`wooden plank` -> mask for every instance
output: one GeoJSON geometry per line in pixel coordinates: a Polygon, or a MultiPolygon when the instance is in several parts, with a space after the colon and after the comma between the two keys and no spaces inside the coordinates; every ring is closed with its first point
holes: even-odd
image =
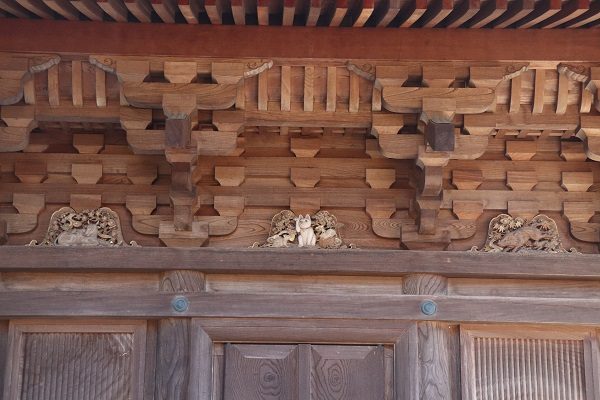
{"type": "MultiPolygon", "coordinates": [[[[22,246],[1,246],[0,253],[4,261],[0,266],[0,271],[73,271],[77,270],[96,271],[162,271],[176,269],[200,270],[205,272],[252,273],[306,274],[396,276],[419,272],[454,277],[490,277],[546,279],[591,279],[600,280],[600,271],[596,268],[600,255],[570,254],[527,255],[427,251],[356,250],[339,250],[334,254],[308,250],[278,249],[222,249],[218,248],[178,249],[153,247],[135,248],[114,248],[109,252],[95,248],[30,248],[22,246]],[[281,256],[295,254],[285,263],[281,263],[281,256]],[[569,270],[564,270],[564,262],[569,264],[569,270]],[[178,260],[176,265],[172,263],[173,258],[178,260]]],[[[574,193],[581,199],[583,193],[574,193]]]]}
{"type": "Polygon", "coordinates": [[[206,400],[212,400],[213,361],[213,341],[205,331],[199,319],[192,319],[190,326],[190,376],[188,394],[187,399],[206,400]]]}
{"type": "Polygon", "coordinates": [[[245,17],[246,13],[245,8],[245,4],[244,0],[231,0],[231,6],[233,18],[236,25],[245,25],[245,17]]]}
{"type": "Polygon", "coordinates": [[[292,318],[307,317],[325,319],[343,319],[382,320],[446,321],[514,323],[567,324],[587,326],[600,323],[600,300],[573,299],[461,296],[414,295],[355,296],[351,295],[319,295],[308,297],[303,294],[255,294],[185,293],[190,308],[183,313],[178,313],[171,307],[172,293],[153,293],[145,291],[108,294],[102,291],[40,291],[20,290],[0,292],[0,301],[4,306],[0,311],[1,317],[110,317],[125,316],[131,318],[163,317],[167,318],[182,317],[265,318],[292,318]],[[433,300],[437,305],[437,312],[431,316],[421,313],[421,304],[426,300],[433,300]],[[127,311],[123,311],[123,303],[128,305],[127,311]],[[78,300],[75,305],[71,300],[76,296],[78,300]]]}
{"type": "Polygon", "coordinates": [[[260,53],[275,58],[375,59],[380,60],[430,60],[527,61],[580,61],[583,53],[588,60],[600,59],[600,49],[597,45],[600,34],[597,30],[566,31],[550,30],[533,30],[525,35],[519,30],[468,30],[436,31],[382,30],[376,29],[361,31],[348,30],[334,31],[305,27],[262,27],[249,36],[245,28],[233,25],[216,27],[161,24],[156,25],[138,24],[125,24],[121,25],[101,24],[94,25],[81,21],[38,21],[5,19],[0,27],[0,52],[19,52],[25,50],[32,52],[80,53],[88,54],[186,56],[193,55],[194,44],[203,43],[203,56],[230,58],[256,57],[260,53]],[[489,52],[480,43],[495,43],[494,53],[489,52]],[[431,46],[421,46],[424,41],[435,44],[431,46]],[[21,33],[15,37],[15,30],[21,33]],[[127,36],[127,41],[119,40],[127,36]]]}

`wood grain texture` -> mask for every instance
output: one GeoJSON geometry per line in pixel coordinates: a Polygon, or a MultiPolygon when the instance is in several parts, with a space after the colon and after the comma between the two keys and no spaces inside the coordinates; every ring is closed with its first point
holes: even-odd
{"type": "MultiPolygon", "coordinates": [[[[156,379],[156,389],[155,398],[168,400],[175,399],[186,399],[192,384],[197,386],[198,382],[190,382],[190,360],[191,354],[197,355],[199,350],[195,348],[192,354],[190,331],[191,320],[182,318],[159,319],[158,326],[157,360],[156,379]]],[[[204,279],[202,274],[195,271],[178,270],[165,273],[162,278],[160,288],[161,292],[201,292],[204,287],[204,279]]]]}
{"type": "Polygon", "coordinates": [[[600,273],[596,267],[599,257],[595,255],[539,255],[485,254],[458,252],[368,250],[338,250],[335,254],[317,251],[288,249],[283,250],[271,249],[252,250],[242,249],[213,249],[209,248],[187,249],[153,248],[114,248],[109,252],[93,248],[31,248],[20,246],[1,246],[0,255],[4,261],[0,266],[0,271],[23,271],[28,269],[40,271],[71,271],[75,270],[100,271],[156,271],[188,269],[206,272],[248,273],[317,274],[342,274],[384,276],[399,276],[418,272],[444,275],[454,277],[494,277],[517,278],[561,278],[600,279],[600,273]],[[286,254],[286,263],[281,263],[281,256],[286,254]],[[569,270],[565,272],[564,263],[569,263],[569,270]]]}
{"type": "Polygon", "coordinates": [[[311,372],[311,399],[317,400],[326,399],[369,400],[383,400],[385,391],[384,376],[384,346],[324,346],[311,346],[312,367],[311,372]]]}
{"type": "Polygon", "coordinates": [[[298,353],[297,346],[285,345],[232,345],[226,345],[225,358],[225,381],[224,400],[250,400],[281,399],[298,400],[298,353]]]}
{"type": "Polygon", "coordinates": [[[130,399],[132,394],[132,370],[133,334],[123,333],[26,333],[23,341],[22,378],[20,399],[44,400],[57,399],[73,400],[86,398],[93,399],[130,399]]]}

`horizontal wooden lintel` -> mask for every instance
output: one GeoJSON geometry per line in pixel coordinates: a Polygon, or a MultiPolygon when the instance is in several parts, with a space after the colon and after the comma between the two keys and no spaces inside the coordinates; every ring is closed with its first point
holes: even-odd
{"type": "Polygon", "coordinates": [[[538,323],[591,325],[600,323],[600,300],[574,299],[474,297],[406,295],[357,296],[350,294],[344,295],[268,294],[178,293],[118,292],[95,292],[5,291],[0,293],[0,317],[117,317],[140,318],[189,317],[245,318],[348,319],[381,320],[428,320],[459,322],[538,323]],[[174,311],[172,300],[183,295],[187,298],[188,310],[181,312],[174,311]],[[432,315],[425,315],[420,309],[424,301],[434,301],[438,310],[432,315]]]}
{"type": "Polygon", "coordinates": [[[425,273],[438,274],[449,277],[473,277],[535,279],[585,279],[600,280],[600,255],[580,254],[566,254],[516,255],[507,253],[493,254],[488,253],[392,250],[363,250],[357,249],[341,250],[269,249],[235,249],[201,248],[193,249],[154,247],[110,248],[76,248],[1,246],[0,251],[0,272],[15,271],[65,271],[74,272],[109,271],[122,272],[129,271],[146,272],[185,269],[213,273],[288,274],[301,275],[312,274],[382,276],[401,276],[413,273],[425,273]]]}
{"type": "Polygon", "coordinates": [[[319,59],[355,59],[443,61],[461,60],[468,61],[592,61],[600,59],[600,30],[539,30],[395,29],[373,28],[366,29],[302,27],[160,24],[130,24],[105,22],[4,19],[0,25],[0,52],[41,52],[125,55],[241,58],[252,57],[319,59]]]}

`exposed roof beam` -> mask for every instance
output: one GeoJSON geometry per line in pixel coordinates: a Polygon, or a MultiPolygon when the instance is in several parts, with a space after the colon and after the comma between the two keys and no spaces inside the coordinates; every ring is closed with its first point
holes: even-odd
{"type": "Polygon", "coordinates": [[[228,25],[218,26],[170,24],[123,24],[103,22],[6,19],[0,25],[0,52],[34,52],[68,54],[76,53],[121,55],[221,57],[226,58],[267,57],[327,59],[358,59],[444,61],[549,61],[572,62],[600,59],[600,30],[532,30],[525,32],[517,30],[468,30],[426,29],[414,30],[373,28],[368,30],[334,29],[270,26],[257,27],[228,25]]]}

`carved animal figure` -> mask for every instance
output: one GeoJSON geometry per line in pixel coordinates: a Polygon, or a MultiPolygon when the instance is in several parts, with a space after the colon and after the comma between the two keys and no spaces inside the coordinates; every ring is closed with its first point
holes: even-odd
{"type": "Polygon", "coordinates": [[[531,226],[525,226],[508,233],[496,243],[506,251],[510,251],[515,252],[526,246],[531,241],[535,248],[540,240],[547,238],[547,235],[543,231],[531,226]]]}
{"type": "Polygon", "coordinates": [[[68,231],[62,232],[57,238],[57,246],[100,246],[101,244],[98,238],[98,230],[97,225],[93,224],[89,224],[84,228],[75,228],[68,231]]]}
{"type": "Polygon", "coordinates": [[[339,248],[342,244],[342,240],[338,236],[336,230],[332,228],[326,229],[321,226],[317,226],[315,229],[318,235],[318,241],[319,247],[324,248],[339,248]]]}
{"type": "Polygon", "coordinates": [[[289,247],[289,243],[293,242],[296,238],[296,234],[294,231],[286,230],[273,235],[268,238],[265,247],[275,247],[273,248],[289,247]]]}
{"type": "Polygon", "coordinates": [[[296,230],[299,234],[298,239],[298,247],[314,247],[316,244],[316,236],[314,231],[312,227],[312,223],[310,215],[306,213],[306,216],[299,215],[299,216],[295,218],[296,224],[296,230]]]}

